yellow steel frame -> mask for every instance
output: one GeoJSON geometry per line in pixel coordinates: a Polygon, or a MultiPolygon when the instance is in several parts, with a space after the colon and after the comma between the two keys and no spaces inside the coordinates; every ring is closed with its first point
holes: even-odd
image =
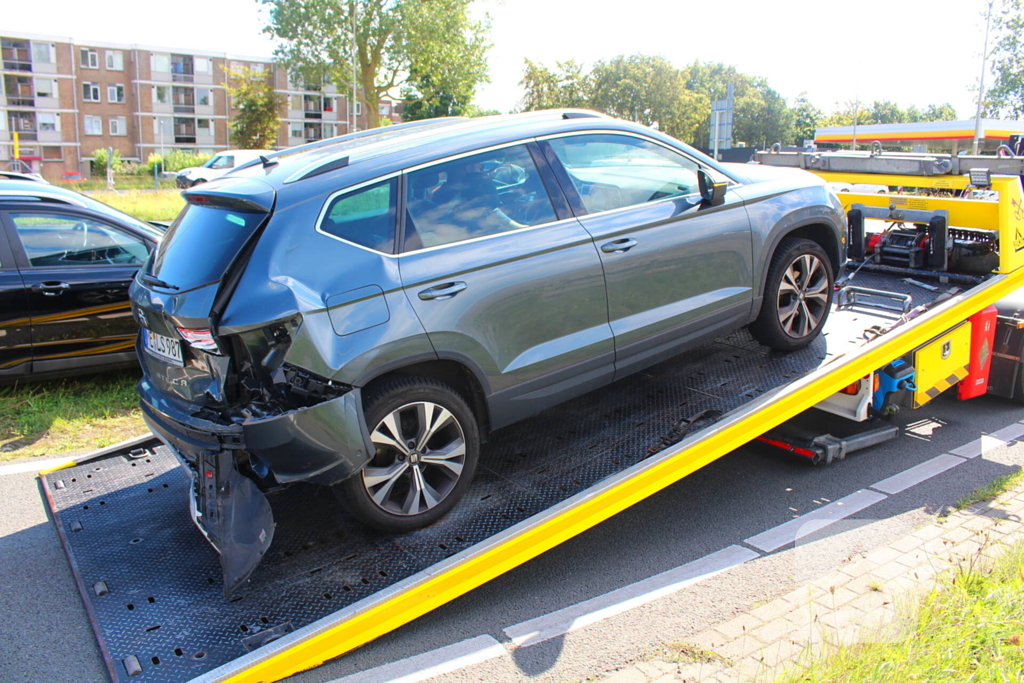
{"type": "MultiPolygon", "coordinates": [[[[847,211],[855,203],[878,207],[891,207],[929,211],[948,210],[950,225],[958,227],[991,229],[999,231],[1000,251],[999,273],[1010,273],[1024,265],[1024,196],[1020,179],[1016,176],[992,175],[992,188],[999,193],[999,201],[993,201],[891,194],[866,194],[842,192],[838,195],[847,211]]],[[[908,187],[962,190],[970,184],[966,176],[912,176],[854,173],[815,172],[826,181],[856,184],[872,184],[908,187]]]]}
{"type": "Polygon", "coordinates": [[[839,358],[824,375],[819,372],[759,401],[745,416],[709,433],[683,442],[660,459],[652,458],[648,467],[608,488],[586,495],[564,511],[470,557],[444,571],[429,575],[405,590],[341,622],[321,627],[317,632],[276,649],[271,644],[265,657],[247,661],[243,670],[225,674],[215,679],[235,683],[269,683],[315,666],[350,651],[413,620],[545,552],[674,483],[828,397],[836,391],[941,334],[963,320],[1024,285],[1024,270],[995,278],[918,319],[848,359],[839,358]]]}

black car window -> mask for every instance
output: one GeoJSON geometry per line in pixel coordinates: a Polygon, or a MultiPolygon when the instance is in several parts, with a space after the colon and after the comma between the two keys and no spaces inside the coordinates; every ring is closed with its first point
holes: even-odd
{"type": "Polygon", "coordinates": [[[394,252],[397,196],[397,177],[331,198],[319,226],[322,232],[371,249],[389,254],[394,252]]]}
{"type": "Polygon", "coordinates": [[[482,153],[438,164],[409,173],[407,181],[407,219],[404,252],[446,244],[556,221],[556,216],[552,204],[528,149],[523,144],[482,153]]]}
{"type": "Polygon", "coordinates": [[[44,212],[26,212],[10,213],[31,266],[38,267],[91,265],[141,265],[148,256],[148,248],[143,240],[104,223],[88,218],[44,212]]]}
{"type": "Polygon", "coordinates": [[[606,134],[591,134],[550,139],[550,144],[569,176],[587,211],[593,213],[637,205],[669,197],[693,194],[699,191],[697,180],[698,164],[686,157],[654,143],[629,136],[606,134]]]}

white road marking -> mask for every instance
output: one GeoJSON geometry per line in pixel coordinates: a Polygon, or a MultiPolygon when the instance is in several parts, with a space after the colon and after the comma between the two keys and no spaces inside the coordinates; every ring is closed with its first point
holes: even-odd
{"type": "Polygon", "coordinates": [[[40,471],[54,468],[74,461],[74,458],[66,457],[61,458],[42,460],[37,460],[8,465],[0,466],[0,476],[17,474],[29,472],[37,473],[40,471]]]}
{"type": "Polygon", "coordinates": [[[871,485],[870,488],[891,495],[905,490],[968,461],[962,457],[948,454],[943,454],[938,456],[871,485]]]}
{"type": "Polygon", "coordinates": [[[993,450],[1004,446],[1009,442],[1018,440],[1024,433],[1024,423],[1014,423],[987,435],[983,435],[979,438],[949,452],[965,458],[975,458],[993,450]]]}
{"type": "Polygon", "coordinates": [[[733,545],[692,562],[624,587],[546,615],[520,623],[505,629],[505,633],[517,647],[527,647],[576,630],[642,605],[680,590],[759,556],[755,551],[733,545]]]}
{"type": "Polygon", "coordinates": [[[806,536],[839,520],[852,515],[888,497],[884,494],[862,489],[818,509],[746,539],[744,542],[767,553],[772,552],[785,545],[806,536]]]}
{"type": "Polygon", "coordinates": [[[394,662],[334,680],[329,683],[415,683],[505,655],[509,653],[494,637],[487,635],[482,635],[405,659],[394,662]]]}

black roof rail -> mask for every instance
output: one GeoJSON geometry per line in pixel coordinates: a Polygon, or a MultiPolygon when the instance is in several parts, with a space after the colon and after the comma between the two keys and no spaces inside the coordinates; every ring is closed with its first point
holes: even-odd
{"type": "Polygon", "coordinates": [[[604,118],[604,115],[597,112],[581,110],[576,110],[572,111],[567,111],[562,113],[562,119],[564,120],[582,118],[604,118]]]}
{"type": "Polygon", "coordinates": [[[278,150],[245,163],[232,170],[238,170],[251,167],[258,164],[267,165],[266,161],[270,161],[293,154],[309,151],[354,140],[376,136],[388,132],[440,125],[446,125],[458,121],[466,120],[466,117],[441,117],[443,118],[426,119],[407,122],[377,128],[373,128],[315,141],[296,146],[278,150]]]}
{"type": "Polygon", "coordinates": [[[329,172],[335,170],[349,166],[349,156],[339,158],[334,159],[309,171],[298,178],[297,180],[302,180],[329,172]]]}

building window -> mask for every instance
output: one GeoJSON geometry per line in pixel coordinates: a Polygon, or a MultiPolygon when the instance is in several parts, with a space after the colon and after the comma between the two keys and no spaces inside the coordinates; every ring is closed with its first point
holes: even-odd
{"type": "Polygon", "coordinates": [[[0,132],[7,131],[7,111],[0,109],[0,132]]]}
{"type": "Polygon", "coordinates": [[[41,112],[37,114],[38,128],[40,132],[55,132],[60,130],[60,122],[59,115],[55,113],[45,112],[41,112]]]}
{"type": "Polygon", "coordinates": [[[170,91],[168,86],[153,86],[153,100],[154,104],[169,104],[169,93],[170,91]]]}
{"type": "Polygon", "coordinates": [[[55,63],[55,45],[46,43],[32,42],[32,58],[34,63],[55,63]]]}
{"type": "Polygon", "coordinates": [[[108,103],[125,103],[125,93],[124,86],[120,84],[107,85],[108,97],[108,103]]]}
{"type": "Polygon", "coordinates": [[[5,91],[8,105],[23,107],[35,107],[34,93],[35,89],[32,80],[31,76],[21,76],[9,74],[5,74],[2,79],[3,81],[3,90],[5,91]]]}
{"type": "Polygon", "coordinates": [[[305,138],[304,125],[301,123],[291,123],[289,126],[289,136],[293,138],[305,138]]]}
{"type": "Polygon", "coordinates": [[[151,71],[159,73],[170,73],[170,56],[166,54],[151,54],[151,71]]]}
{"type": "Polygon", "coordinates": [[[390,104],[379,104],[379,116],[385,117],[389,117],[391,113],[391,108],[390,104]]]}
{"type": "Polygon", "coordinates": [[[56,97],[58,90],[57,81],[54,79],[47,79],[35,78],[35,95],[38,97],[56,97]]]}
{"type": "Polygon", "coordinates": [[[84,127],[86,135],[103,135],[102,126],[102,117],[98,116],[86,115],[84,118],[84,127]]]}
{"type": "Polygon", "coordinates": [[[254,63],[250,65],[250,80],[262,80],[265,76],[265,65],[261,63],[254,63]]]}
{"type": "MultiPolygon", "coordinates": [[[[362,107],[361,109],[362,101],[355,101],[355,116],[362,116],[362,107]]],[[[348,109],[348,113],[351,117],[352,113],[352,108],[350,102],[348,109]]]]}
{"type": "Polygon", "coordinates": [[[106,64],[107,70],[122,71],[124,70],[123,52],[114,50],[108,50],[105,52],[106,64]]]}
{"type": "Polygon", "coordinates": [[[98,83],[84,82],[82,83],[83,90],[83,100],[87,102],[100,102],[100,86],[98,83]]]}
{"type": "Polygon", "coordinates": [[[289,109],[296,111],[303,111],[303,96],[299,95],[289,95],[289,109]]]}
{"type": "Polygon", "coordinates": [[[196,57],[194,60],[194,69],[196,74],[212,74],[212,69],[213,65],[211,59],[207,58],[196,57]]]}
{"type": "Polygon", "coordinates": [[[122,117],[110,117],[109,122],[109,130],[111,136],[127,136],[126,117],[120,116],[122,117]]]}
{"type": "Polygon", "coordinates": [[[84,68],[92,68],[94,69],[99,68],[99,60],[97,51],[84,48],[80,49],[81,65],[84,68]]]}
{"type": "Polygon", "coordinates": [[[207,88],[197,88],[195,92],[195,103],[199,106],[212,106],[212,91],[207,88]]]}
{"type": "Polygon", "coordinates": [[[32,71],[32,64],[29,51],[28,41],[16,40],[3,37],[0,41],[0,52],[2,52],[2,65],[4,70],[21,71],[32,71]]]}
{"type": "Polygon", "coordinates": [[[212,119],[198,119],[196,124],[197,128],[197,134],[201,136],[214,136],[214,125],[212,119]]]}
{"type": "Polygon", "coordinates": [[[59,146],[42,146],[42,156],[44,160],[58,161],[63,159],[63,148],[59,146]]]}

